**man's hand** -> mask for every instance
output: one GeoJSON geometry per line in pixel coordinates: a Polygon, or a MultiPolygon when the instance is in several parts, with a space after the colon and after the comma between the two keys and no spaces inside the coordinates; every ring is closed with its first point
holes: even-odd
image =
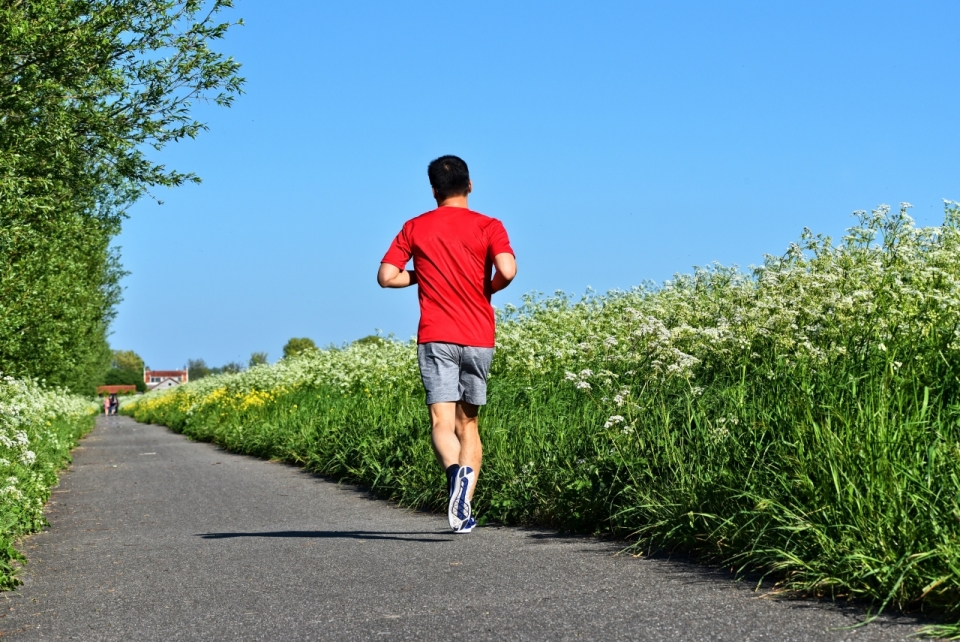
{"type": "Polygon", "coordinates": [[[392,264],[386,263],[381,263],[377,277],[378,284],[383,288],[404,288],[416,284],[417,281],[416,274],[413,270],[401,270],[392,264]]]}
{"type": "Polygon", "coordinates": [[[517,269],[515,257],[509,253],[501,253],[494,256],[493,261],[496,271],[491,283],[491,291],[495,293],[506,288],[515,277],[517,272],[517,269]]]}

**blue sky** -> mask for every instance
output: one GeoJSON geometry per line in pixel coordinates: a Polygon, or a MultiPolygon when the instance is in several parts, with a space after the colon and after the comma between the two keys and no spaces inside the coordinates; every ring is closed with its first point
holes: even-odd
{"type": "Polygon", "coordinates": [[[747,266],[784,251],[805,227],[838,236],[851,223],[850,212],[909,200],[919,224],[940,224],[943,198],[960,199],[960,82],[960,2],[463,2],[238,2],[230,17],[245,19],[218,47],[242,62],[247,91],[231,109],[196,108],[211,131],[162,151],[158,159],[171,167],[200,174],[204,184],[155,192],[164,205],[145,199],[134,206],[118,240],[129,277],[110,341],[115,348],[137,350],[153,368],[173,368],[200,356],[213,366],[266,350],[273,362],[290,336],[309,336],[321,345],[349,341],[379,330],[405,339],[415,334],[418,311],[414,290],[381,290],[374,281],[379,260],[405,220],[433,208],[425,165],[440,154],[454,153],[468,161],[475,186],[470,208],[503,220],[518,256],[519,276],[493,303],[517,302],[522,293],[621,289],[714,262],[747,266]]]}

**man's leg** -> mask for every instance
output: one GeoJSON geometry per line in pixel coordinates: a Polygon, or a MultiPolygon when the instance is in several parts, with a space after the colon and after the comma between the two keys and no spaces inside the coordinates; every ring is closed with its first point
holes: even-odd
{"type": "Polygon", "coordinates": [[[482,461],[482,446],[478,429],[478,406],[465,402],[443,402],[429,405],[432,427],[432,442],[438,461],[445,470],[455,464],[462,467],[468,466],[479,472],[482,461]]]}
{"type": "Polygon", "coordinates": [[[471,516],[471,503],[474,493],[482,457],[482,449],[477,424],[477,406],[464,402],[446,402],[430,404],[433,444],[436,456],[447,475],[449,493],[448,512],[448,521],[456,533],[469,533],[476,523],[471,516]]]}
{"type": "Polygon", "coordinates": [[[475,359],[468,357],[465,369],[464,353],[469,348],[452,344],[427,343],[418,346],[418,362],[427,396],[427,403],[431,419],[432,444],[438,461],[446,472],[449,493],[448,520],[456,533],[469,533],[476,524],[471,515],[471,504],[482,456],[482,448],[477,427],[478,404],[466,402],[464,398],[483,403],[486,389],[479,389],[472,381],[475,359]],[[459,397],[460,401],[448,401],[459,397]]]}
{"type": "Polygon", "coordinates": [[[429,405],[432,429],[432,441],[435,454],[442,467],[446,470],[454,464],[459,464],[461,445],[456,433],[457,421],[456,402],[442,402],[429,405]]]}
{"type": "Polygon", "coordinates": [[[474,472],[474,482],[470,487],[468,493],[468,499],[472,500],[476,482],[482,462],[482,446],[478,429],[478,406],[462,401],[456,404],[455,432],[460,448],[458,464],[462,467],[471,467],[474,472]]]}

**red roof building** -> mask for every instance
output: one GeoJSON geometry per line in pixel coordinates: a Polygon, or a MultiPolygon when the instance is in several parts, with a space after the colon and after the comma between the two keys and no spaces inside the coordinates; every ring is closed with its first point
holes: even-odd
{"type": "Polygon", "coordinates": [[[186,369],[182,370],[151,370],[144,368],[144,380],[149,390],[154,390],[160,388],[167,388],[176,386],[188,382],[188,372],[186,369]]]}
{"type": "Polygon", "coordinates": [[[97,387],[96,391],[98,396],[102,395],[136,393],[136,385],[104,385],[97,387]]]}

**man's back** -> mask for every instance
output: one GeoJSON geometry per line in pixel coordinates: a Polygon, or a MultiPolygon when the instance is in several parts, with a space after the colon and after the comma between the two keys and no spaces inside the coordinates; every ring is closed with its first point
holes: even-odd
{"type": "Polygon", "coordinates": [[[490,285],[494,256],[501,253],[513,253],[505,229],[500,221],[461,207],[440,207],[406,222],[382,261],[402,270],[412,256],[417,277],[421,316],[418,334],[418,343],[446,342],[479,347],[493,347],[495,342],[494,315],[490,302],[491,292],[490,285]]]}

